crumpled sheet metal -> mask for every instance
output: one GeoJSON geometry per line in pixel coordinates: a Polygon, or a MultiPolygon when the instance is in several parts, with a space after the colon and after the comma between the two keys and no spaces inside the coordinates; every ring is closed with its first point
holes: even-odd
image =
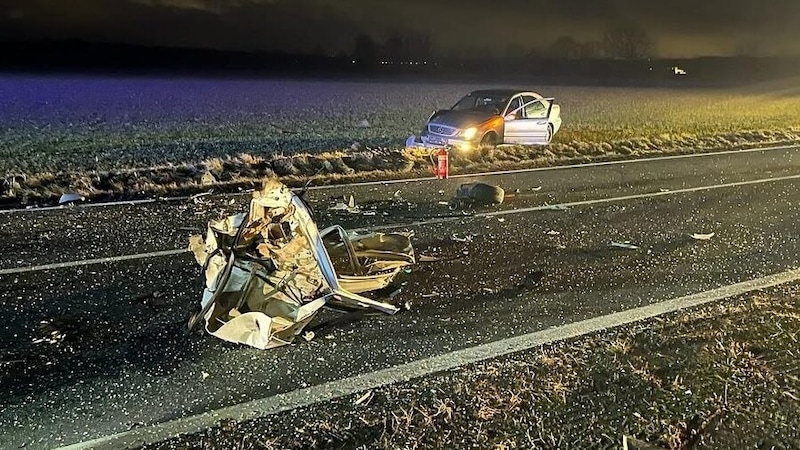
{"type": "Polygon", "coordinates": [[[416,263],[410,233],[372,233],[359,235],[348,233],[339,226],[318,230],[305,203],[280,182],[268,180],[261,191],[254,192],[248,213],[242,213],[209,223],[205,239],[198,235],[190,238],[190,249],[205,272],[205,288],[201,302],[206,331],[220,339],[264,349],[289,344],[329,300],[334,299],[349,306],[372,308],[391,314],[398,311],[397,307],[369,299],[358,294],[386,287],[402,269],[416,263]]]}

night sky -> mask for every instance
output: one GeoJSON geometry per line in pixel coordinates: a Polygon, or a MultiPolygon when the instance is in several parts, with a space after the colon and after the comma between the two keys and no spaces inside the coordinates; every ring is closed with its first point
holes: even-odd
{"type": "Polygon", "coordinates": [[[442,53],[491,47],[501,54],[514,45],[526,49],[546,48],[560,36],[569,35],[580,41],[600,40],[605,30],[621,22],[635,22],[652,36],[657,55],[675,57],[739,54],[782,55],[800,55],[800,0],[503,0],[487,1],[403,0],[391,1],[369,0],[3,0],[0,9],[0,40],[25,40],[46,38],[243,50],[280,50],[290,52],[322,52],[330,54],[351,51],[356,34],[366,33],[381,41],[394,32],[423,34],[429,36],[436,50],[442,53]]]}

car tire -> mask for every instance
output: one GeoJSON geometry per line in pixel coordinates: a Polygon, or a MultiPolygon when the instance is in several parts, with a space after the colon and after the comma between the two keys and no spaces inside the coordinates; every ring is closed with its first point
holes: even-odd
{"type": "Polygon", "coordinates": [[[554,135],[554,129],[553,124],[548,124],[547,131],[547,143],[550,144],[554,135]]]}
{"type": "Polygon", "coordinates": [[[480,142],[479,147],[482,148],[495,148],[497,145],[497,135],[493,132],[487,132],[483,137],[480,142]]]}

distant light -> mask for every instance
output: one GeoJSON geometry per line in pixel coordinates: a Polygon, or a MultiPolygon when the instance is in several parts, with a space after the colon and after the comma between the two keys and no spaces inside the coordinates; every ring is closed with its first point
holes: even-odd
{"type": "Polygon", "coordinates": [[[350,61],[354,64],[356,63],[356,60],[354,60],[350,61]]]}

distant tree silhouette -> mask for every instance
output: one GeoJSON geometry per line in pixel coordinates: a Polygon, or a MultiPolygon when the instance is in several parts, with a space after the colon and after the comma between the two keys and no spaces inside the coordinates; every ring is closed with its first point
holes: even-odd
{"type": "Polygon", "coordinates": [[[580,57],[580,44],[576,39],[571,36],[561,36],[551,45],[548,52],[551,57],[559,59],[576,59],[580,57]]]}
{"type": "Polygon", "coordinates": [[[378,45],[372,37],[366,34],[359,34],[355,39],[355,43],[353,53],[353,57],[358,63],[371,65],[377,62],[378,56],[378,45]]]}
{"type": "Polygon", "coordinates": [[[632,23],[625,23],[615,26],[606,32],[603,39],[603,49],[606,56],[613,58],[633,60],[640,59],[644,59],[652,56],[654,46],[654,42],[645,30],[639,26],[632,23]]]}
{"type": "Polygon", "coordinates": [[[380,52],[381,59],[395,62],[412,61],[420,61],[430,59],[432,51],[432,44],[429,36],[410,33],[401,33],[398,31],[392,31],[384,43],[380,52]]]}
{"type": "Polygon", "coordinates": [[[600,57],[602,52],[600,43],[595,41],[580,42],[571,36],[564,36],[560,37],[550,45],[547,51],[548,56],[558,59],[592,59],[600,57]]]}

